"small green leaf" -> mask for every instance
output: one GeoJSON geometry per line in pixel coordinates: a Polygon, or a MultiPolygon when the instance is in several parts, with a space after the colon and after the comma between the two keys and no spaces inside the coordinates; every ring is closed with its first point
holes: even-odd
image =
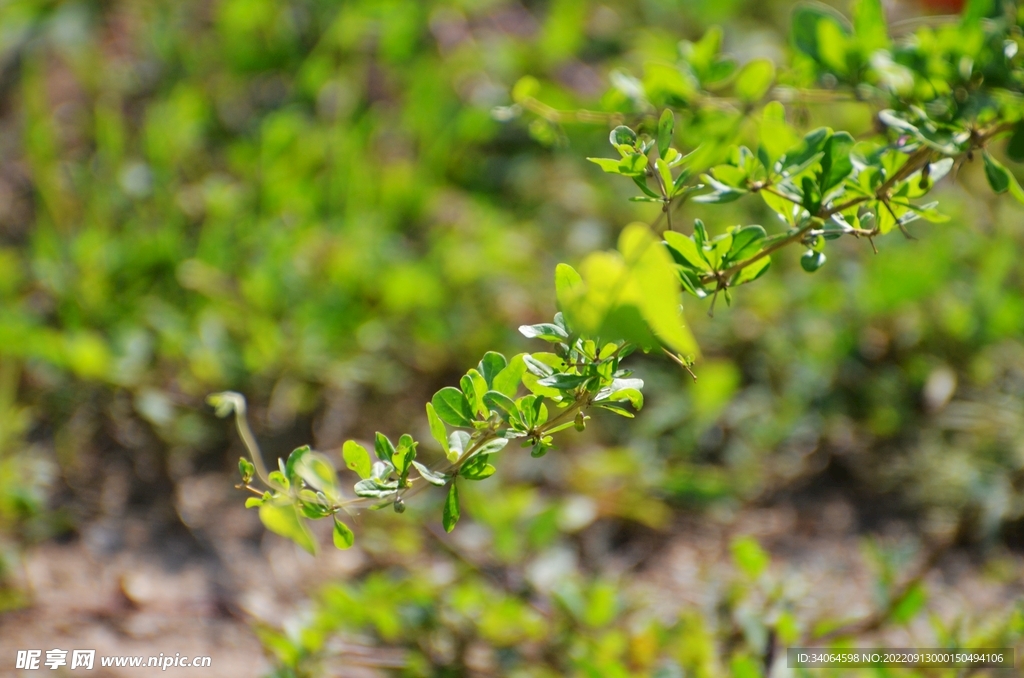
{"type": "Polygon", "coordinates": [[[481,455],[487,455],[496,453],[504,449],[509,442],[507,438],[494,438],[481,445],[475,452],[474,456],[481,455]]]}
{"type": "Polygon", "coordinates": [[[455,479],[453,479],[443,508],[443,526],[446,532],[450,533],[456,525],[460,517],[460,511],[458,491],[455,479]]]}
{"type": "Polygon", "coordinates": [[[674,133],[675,122],[672,110],[666,108],[660,116],[657,131],[657,141],[660,158],[665,159],[671,147],[674,133]]]}
{"type": "Polygon", "coordinates": [[[310,451],[296,465],[296,473],[307,485],[330,496],[336,496],[336,471],[330,460],[325,456],[319,453],[310,451]]]}
{"type": "Polygon", "coordinates": [[[752,60],[742,67],[737,76],[734,87],[736,95],[742,102],[753,103],[760,101],[768,91],[775,79],[775,67],[771,60],[762,58],[752,60]]]}
{"type": "Polygon", "coordinates": [[[738,285],[751,282],[762,276],[769,269],[771,262],[770,257],[765,256],[760,259],[745,267],[734,277],[732,285],[738,285]]]}
{"type": "Polygon", "coordinates": [[[316,551],[316,543],[297,512],[296,508],[291,502],[276,501],[274,502],[265,502],[259,509],[259,516],[261,521],[267,529],[294,542],[308,552],[315,555],[316,551]]]}
{"type": "Polygon", "coordinates": [[[359,477],[364,479],[370,477],[372,467],[370,458],[366,449],[361,445],[355,441],[349,440],[344,443],[342,453],[347,468],[357,473],[359,477]]]}
{"type": "Polygon", "coordinates": [[[395,452],[395,448],[393,444],[387,436],[380,432],[376,432],[375,437],[375,453],[379,460],[390,463],[395,452]]]}
{"type": "Polygon", "coordinates": [[[489,389],[493,388],[494,380],[497,375],[506,367],[508,363],[504,355],[498,352],[488,351],[481,360],[478,366],[478,370],[483,376],[489,389]]]}
{"type": "Polygon", "coordinates": [[[492,464],[488,463],[490,455],[477,455],[471,460],[459,471],[459,475],[469,480],[482,480],[493,475],[496,469],[492,464]]]}
{"type": "Polygon", "coordinates": [[[285,475],[291,484],[295,484],[298,478],[297,472],[296,468],[304,456],[310,452],[310,448],[307,444],[293,450],[290,454],[285,464],[285,475]]]}
{"type": "Polygon", "coordinates": [[[889,42],[885,18],[881,0],[857,0],[853,8],[855,33],[865,54],[870,54],[879,49],[885,48],[889,42]]]}
{"type": "Polygon", "coordinates": [[[622,171],[620,167],[620,160],[604,158],[587,157],[587,160],[599,166],[604,172],[614,174],[622,174],[622,171]]]}
{"type": "Polygon", "coordinates": [[[628,401],[634,408],[638,410],[642,409],[644,401],[642,392],[634,388],[625,388],[613,392],[607,396],[607,400],[614,402],[628,401]]]}
{"type": "Polygon", "coordinates": [[[523,358],[524,354],[519,354],[514,356],[507,366],[503,369],[493,378],[492,389],[510,397],[515,397],[522,382],[522,377],[526,370],[526,365],[523,358]]]}
{"type": "Polygon", "coordinates": [[[242,456],[239,460],[238,465],[240,473],[243,483],[248,483],[253,477],[255,473],[255,466],[247,459],[242,456]]]}
{"type": "Polygon", "coordinates": [[[998,194],[1006,192],[1010,187],[1012,176],[1009,171],[986,151],[983,153],[984,167],[986,177],[993,191],[998,194]]]}
{"type": "Polygon", "coordinates": [[[345,550],[351,547],[354,542],[354,533],[346,524],[335,518],[334,521],[333,540],[334,546],[341,550],[345,550]]]}
{"type": "Polygon", "coordinates": [[[483,403],[483,395],[487,392],[488,388],[487,384],[483,376],[475,369],[471,369],[460,379],[460,386],[474,414],[478,416],[486,416],[487,411],[483,403]]]}
{"type": "Polygon", "coordinates": [[[583,375],[576,375],[564,373],[557,373],[540,379],[537,383],[543,386],[547,386],[561,390],[572,390],[584,384],[590,378],[583,375]]]}
{"type": "Polygon", "coordinates": [[[727,263],[740,262],[756,254],[761,248],[763,242],[767,236],[765,229],[758,225],[749,225],[734,231],[730,248],[726,259],[727,263]]]}
{"type": "Polygon", "coordinates": [[[410,464],[416,455],[415,449],[417,444],[409,434],[403,434],[400,439],[392,458],[392,462],[397,473],[404,478],[407,474],[410,464]]]}
{"type": "Polygon", "coordinates": [[[594,406],[598,408],[607,410],[626,418],[635,418],[634,413],[625,408],[623,405],[616,403],[604,401],[600,403],[595,403],[594,406]]]}
{"type": "Polygon", "coordinates": [[[439,444],[444,452],[448,454],[448,443],[447,432],[443,422],[439,418],[432,404],[428,402],[426,408],[429,428],[432,436],[439,444]]]}
{"type": "Polygon", "coordinates": [[[444,387],[434,395],[431,402],[437,414],[441,420],[453,426],[464,427],[472,427],[473,411],[467,398],[460,390],[453,387],[444,387]]]}
{"type": "Polygon", "coordinates": [[[518,423],[522,421],[522,416],[515,402],[504,394],[493,390],[487,392],[484,396],[484,402],[486,407],[492,411],[496,411],[505,420],[514,423],[518,423]]]}
{"type": "Polygon", "coordinates": [[[1020,120],[1014,125],[1013,132],[1007,145],[1006,152],[1008,157],[1015,162],[1024,162],[1024,120],[1020,120]]]}
{"type": "Polygon", "coordinates": [[[673,231],[666,231],[663,235],[673,257],[679,263],[701,271],[710,271],[711,267],[701,254],[693,238],[684,235],[673,231]]]}
{"type": "Polygon", "coordinates": [[[263,504],[263,499],[259,497],[248,497],[245,502],[245,508],[249,508],[258,507],[263,504]]]}
{"type": "Polygon", "coordinates": [[[447,480],[446,475],[432,471],[424,465],[417,461],[413,461],[412,464],[420,474],[422,478],[432,485],[439,486],[444,486],[447,480]]]}
{"type": "Polygon", "coordinates": [[[470,435],[464,431],[454,431],[449,438],[449,447],[448,460],[453,463],[460,459],[470,444],[470,435]]]}
{"type": "Polygon", "coordinates": [[[519,332],[528,338],[536,338],[553,343],[558,343],[567,342],[568,338],[568,333],[558,326],[551,323],[541,323],[533,325],[523,325],[519,327],[519,332]]]}
{"type": "Polygon", "coordinates": [[[822,172],[820,184],[822,194],[827,193],[842,182],[853,171],[853,164],[851,158],[851,154],[855,141],[851,135],[845,132],[839,132],[832,135],[824,146],[824,155],[821,162],[822,166],[822,172]]]}
{"type": "Polygon", "coordinates": [[[629,146],[635,146],[637,139],[636,133],[628,127],[619,125],[611,131],[609,138],[610,143],[614,146],[626,145],[629,146]]]}

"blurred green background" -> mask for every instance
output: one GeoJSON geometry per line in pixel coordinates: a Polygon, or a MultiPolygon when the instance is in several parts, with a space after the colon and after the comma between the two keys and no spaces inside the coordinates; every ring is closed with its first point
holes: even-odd
{"type": "MultiPolygon", "coordinates": [[[[207,393],[229,389],[245,393],[264,450],[279,456],[306,442],[332,454],[346,438],[424,430],[423,402],[489,351],[528,350],[515,327],[551,317],[554,265],[612,245],[623,224],[657,216],[583,158],[607,154],[607,125],[572,123],[557,129],[510,110],[510,88],[525,74],[541,80],[540,99],[560,109],[613,107],[608,79],[675,61],[678,43],[721,24],[725,50],[740,60],[786,57],[789,2],[658,0],[448,1],[360,0],[79,1],[0,1],[0,612],[31,625],[38,602],[24,582],[26,555],[49,545],[82,549],[99,564],[129,552],[170,566],[246,560],[260,572],[271,541],[241,510],[232,470],[242,449],[232,430],[203,404],[207,393]],[[189,506],[202,477],[223,502],[189,506]]],[[[639,357],[634,366],[647,383],[647,408],[632,422],[595,417],[594,425],[549,463],[509,454],[497,478],[469,489],[464,519],[451,539],[438,531],[439,496],[420,497],[405,516],[368,515],[357,528],[358,559],[340,576],[296,570],[286,605],[264,614],[244,601],[245,582],[219,583],[230,618],[259,636],[267,657],[260,669],[281,675],[761,676],[775,660],[765,653],[857,616],[848,605],[808,605],[806,562],[843,580],[851,566],[868,572],[859,602],[892,611],[884,625],[904,646],[1019,642],[1024,479],[1024,210],[987,192],[979,168],[967,165],[939,194],[952,223],[911,227],[917,241],[846,242],[814,278],[799,269],[796,251],[777,255],[771,273],[707,315],[708,302],[688,301],[687,316],[704,351],[695,383],[668,362],[639,357]],[[996,596],[944,600],[940,582],[893,594],[929,542],[959,527],[958,564],[942,581],[956,589],[961,575],[996,596]],[[700,600],[663,586],[679,543],[713,543],[698,554],[700,600]],[[790,516],[781,528],[758,528],[758,515],[790,516]]],[[[740,202],[712,210],[687,205],[678,219],[704,218],[713,233],[742,222],[782,230],[760,203],[740,202]]],[[[806,123],[862,131],[870,126],[869,111],[812,105],[795,113],[806,123]]],[[[886,5],[893,21],[935,10],[909,3],[886,5]]],[[[37,644],[52,644],[41,621],[37,644]]]]}

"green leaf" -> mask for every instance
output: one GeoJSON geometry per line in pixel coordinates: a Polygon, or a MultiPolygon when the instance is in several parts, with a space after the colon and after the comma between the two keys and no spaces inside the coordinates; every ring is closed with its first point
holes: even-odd
{"type": "Polygon", "coordinates": [[[695,242],[693,239],[675,231],[666,231],[662,234],[673,255],[673,256],[678,263],[688,266],[697,270],[707,272],[711,271],[711,267],[699,251],[695,242]]]}
{"type": "Polygon", "coordinates": [[[415,449],[417,444],[409,434],[403,434],[400,438],[395,452],[392,457],[392,462],[398,474],[404,478],[407,474],[410,464],[416,455],[415,449]]]}
{"type": "Polygon", "coordinates": [[[303,456],[296,465],[296,473],[307,485],[323,493],[329,497],[337,496],[337,489],[336,485],[337,479],[335,468],[329,459],[325,455],[311,451],[303,456]]]}
{"type": "Polygon", "coordinates": [[[845,132],[839,132],[832,135],[824,145],[824,155],[821,161],[822,171],[820,186],[823,195],[840,184],[853,171],[853,164],[850,156],[855,142],[852,136],[845,132]]]}
{"type": "Polygon", "coordinates": [[[572,390],[584,384],[590,377],[582,375],[577,375],[565,373],[557,373],[541,379],[537,383],[543,386],[547,386],[561,390],[572,390]]]}
{"type": "Polygon", "coordinates": [[[431,402],[439,418],[450,425],[460,427],[472,427],[473,411],[467,398],[459,389],[452,387],[444,387],[434,395],[431,402]]]}
{"type": "Polygon", "coordinates": [[[612,402],[618,402],[627,401],[637,410],[642,409],[644,401],[642,392],[634,388],[623,388],[610,393],[605,399],[612,402]]]}
{"type": "Polygon", "coordinates": [[[556,267],[555,277],[556,297],[558,301],[559,307],[563,312],[570,301],[574,301],[586,288],[579,273],[569,265],[564,263],[559,263],[556,267]]]}
{"type": "MultiPolygon", "coordinates": [[[[773,163],[781,157],[789,150],[799,143],[800,137],[787,122],[785,107],[779,102],[774,101],[767,103],[763,110],[760,133],[761,148],[767,153],[769,161],[773,163]]],[[[773,167],[765,166],[769,170],[773,170],[773,167]]]]}
{"type": "Polygon", "coordinates": [[[443,526],[446,532],[450,533],[454,528],[460,517],[460,511],[458,491],[455,479],[453,479],[450,485],[449,491],[443,509],[443,526]]]}
{"type": "Polygon", "coordinates": [[[341,550],[345,550],[351,547],[354,542],[354,532],[345,524],[336,518],[334,519],[333,542],[335,547],[341,550]]]}
{"type": "Polygon", "coordinates": [[[817,252],[813,250],[807,250],[801,257],[800,262],[801,266],[806,272],[811,273],[815,272],[823,266],[826,260],[825,254],[821,252],[817,252]]]}
{"type": "Polygon", "coordinates": [[[634,302],[658,339],[670,347],[684,353],[698,353],[699,349],[694,338],[684,323],[682,315],[682,304],[671,259],[646,226],[635,224],[626,227],[620,234],[619,249],[630,271],[633,285],[626,283],[626,288],[620,294],[620,302],[634,302]]]}
{"type": "Polygon", "coordinates": [[[308,489],[304,489],[299,492],[299,502],[298,506],[302,515],[308,518],[315,519],[319,519],[330,515],[330,510],[320,498],[316,492],[308,489]]]}
{"type": "Polygon", "coordinates": [[[515,424],[522,422],[522,416],[515,402],[511,398],[500,392],[491,390],[484,395],[484,402],[486,407],[490,410],[498,412],[502,418],[515,424]]]}
{"type": "Polygon", "coordinates": [[[524,359],[524,354],[518,354],[512,358],[508,365],[497,374],[494,379],[492,385],[492,389],[510,397],[515,397],[522,382],[522,377],[526,370],[526,365],[524,359]]]}
{"type": "Polygon", "coordinates": [[[626,176],[635,177],[640,177],[645,176],[648,160],[646,156],[640,153],[632,153],[620,160],[618,166],[618,173],[626,176]]]}
{"type": "Polygon", "coordinates": [[[878,49],[885,48],[889,42],[884,12],[881,0],[857,0],[852,10],[855,33],[864,54],[869,55],[878,49]]]}
{"type": "Polygon", "coordinates": [[[731,550],[734,562],[746,575],[752,578],[757,578],[766,570],[770,562],[770,558],[755,539],[749,536],[738,538],[731,543],[731,550]]]}
{"type": "Polygon", "coordinates": [[[290,488],[290,483],[284,473],[275,470],[270,472],[268,475],[269,482],[273,485],[279,487],[286,491],[290,488]]]}
{"type": "Polygon", "coordinates": [[[255,473],[255,467],[249,460],[243,457],[240,457],[238,464],[243,483],[248,483],[253,477],[255,473]]]}
{"type": "Polygon", "coordinates": [[[483,395],[487,392],[488,388],[486,381],[480,373],[475,369],[471,369],[460,379],[460,385],[463,392],[467,399],[474,414],[478,416],[485,416],[487,411],[483,404],[483,395]]]}
{"type": "Polygon", "coordinates": [[[387,436],[380,432],[376,432],[375,437],[375,453],[379,460],[390,463],[395,452],[395,448],[393,444],[387,436]]]}
{"type": "Polygon", "coordinates": [[[726,258],[726,263],[733,263],[742,261],[756,254],[760,251],[763,242],[767,236],[765,229],[758,225],[749,225],[733,231],[731,245],[726,258]]]}
{"type": "Polygon", "coordinates": [[[265,502],[259,509],[259,516],[261,521],[268,530],[291,540],[308,552],[315,555],[316,551],[315,541],[298,514],[295,506],[291,502],[279,501],[265,502]]]}
{"type": "Polygon", "coordinates": [[[494,438],[481,445],[474,453],[474,457],[481,455],[490,455],[501,451],[508,445],[508,438],[494,438]]]}
{"type": "Polygon", "coordinates": [[[624,406],[617,403],[604,401],[606,402],[596,403],[595,402],[594,407],[610,411],[623,417],[631,419],[635,417],[634,413],[625,408],[624,406]]]}
{"type": "Polygon", "coordinates": [[[832,133],[830,129],[823,127],[813,130],[806,134],[798,147],[787,152],[782,160],[783,170],[787,176],[794,177],[818,161],[823,155],[824,146],[832,133]]]}
{"type": "Polygon", "coordinates": [[[355,441],[349,440],[344,443],[342,453],[347,468],[357,473],[359,477],[364,479],[370,477],[372,467],[370,458],[366,449],[355,441]]]}
{"type": "Polygon", "coordinates": [[[459,472],[459,476],[466,478],[468,480],[482,480],[487,478],[494,474],[497,468],[488,462],[490,454],[481,454],[473,457],[459,472]]]}
{"type": "Polygon", "coordinates": [[[965,25],[970,25],[978,23],[983,19],[992,16],[996,4],[994,0],[967,0],[962,11],[962,23],[965,25]]]}
{"type": "Polygon", "coordinates": [[[1013,179],[1009,171],[986,151],[983,153],[984,167],[986,177],[990,186],[995,193],[1000,194],[1008,190],[1013,179]]]}
{"type": "Polygon", "coordinates": [[[555,367],[563,365],[563,361],[553,354],[545,353],[539,353],[535,354],[523,354],[524,363],[528,372],[542,378],[552,375],[556,371],[555,367]],[[554,362],[548,357],[554,356],[554,362]]]}
{"type": "Polygon", "coordinates": [[[413,461],[412,464],[419,473],[421,477],[429,483],[436,486],[443,486],[447,481],[447,476],[443,474],[432,471],[424,465],[417,461],[413,461]]]}
{"type": "Polygon", "coordinates": [[[720,181],[708,174],[702,174],[701,179],[705,185],[713,189],[713,192],[697,196],[692,199],[696,202],[711,204],[720,204],[733,202],[749,192],[745,189],[742,189],[734,187],[720,181]]]}
{"type": "Polygon", "coordinates": [[[355,484],[354,489],[356,496],[374,498],[383,498],[394,494],[398,488],[398,480],[383,480],[372,477],[368,479],[362,480],[355,484]]]}
{"type": "Polygon", "coordinates": [[[438,442],[444,452],[448,454],[448,443],[447,432],[443,422],[439,418],[432,404],[428,402],[426,405],[428,424],[432,437],[438,442]]]}
{"type": "Polygon", "coordinates": [[[762,276],[769,269],[771,262],[770,257],[765,256],[760,259],[745,267],[741,271],[737,273],[733,280],[733,285],[739,285],[751,282],[762,276]]]}
{"type": "Polygon", "coordinates": [[[1006,149],[1007,156],[1015,162],[1024,162],[1024,118],[1014,125],[1012,134],[1008,142],[1006,149]]]}
{"type": "Polygon", "coordinates": [[[542,323],[534,325],[523,325],[519,327],[519,332],[528,338],[536,338],[553,343],[558,343],[567,342],[568,338],[568,333],[560,327],[554,324],[548,323],[542,323]]]}
{"type": "Polygon", "coordinates": [[[587,160],[599,166],[604,172],[614,174],[623,174],[620,165],[620,160],[613,159],[588,157],[587,160]]]}
{"type": "Polygon", "coordinates": [[[249,508],[258,507],[262,505],[264,501],[261,497],[248,497],[245,502],[245,508],[249,508]]]}
{"type": "Polygon", "coordinates": [[[736,95],[742,102],[753,103],[760,101],[768,91],[775,79],[775,68],[771,59],[753,59],[742,67],[737,76],[734,86],[736,95]]]}
{"type": "Polygon", "coordinates": [[[454,431],[449,438],[449,447],[448,460],[453,463],[457,461],[463,455],[470,444],[470,435],[464,431],[454,431]]]}
{"type": "Polygon", "coordinates": [[[850,36],[851,30],[845,18],[831,7],[820,4],[805,3],[797,6],[793,13],[791,33],[791,37],[794,47],[818,61],[834,67],[840,65],[835,62],[834,53],[829,52],[830,48],[834,48],[837,42],[841,42],[845,36],[850,36]]]}
{"type": "MultiPolygon", "coordinates": [[[[626,341],[647,348],[657,348],[661,342],[684,353],[696,353],[696,344],[684,323],[681,312],[681,294],[674,264],[669,253],[644,224],[632,224],[622,231],[619,241],[619,252],[599,252],[589,255],[582,264],[582,275],[576,276],[581,284],[563,285],[558,299],[569,325],[583,336],[600,337],[609,341],[626,341]]],[[[536,375],[541,378],[550,376],[550,372],[536,375]]]]}
{"type": "Polygon", "coordinates": [[[477,369],[483,376],[489,389],[493,388],[495,378],[501,371],[505,369],[508,363],[504,355],[498,352],[488,351],[481,360],[477,369]]]}
{"type": "Polygon", "coordinates": [[[668,152],[671,147],[674,133],[675,122],[674,115],[671,109],[665,109],[659,119],[657,131],[657,141],[660,157],[664,160],[668,152]]]}
{"type": "Polygon", "coordinates": [[[614,146],[626,145],[631,146],[635,146],[637,139],[636,133],[628,127],[619,125],[611,131],[609,138],[610,143],[614,146]]]}
{"type": "Polygon", "coordinates": [[[298,478],[296,467],[304,456],[310,452],[310,446],[304,445],[295,449],[290,453],[285,465],[284,473],[290,484],[295,485],[298,478]]]}

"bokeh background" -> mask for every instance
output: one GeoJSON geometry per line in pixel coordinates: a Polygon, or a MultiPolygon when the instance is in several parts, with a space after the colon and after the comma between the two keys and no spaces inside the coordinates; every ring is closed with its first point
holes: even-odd
{"type": "MultiPolygon", "coordinates": [[[[787,675],[777,652],[853,622],[857,642],[907,647],[1021,646],[1024,527],[1024,210],[989,193],[979,168],[967,165],[939,191],[949,224],[910,227],[917,240],[843,241],[813,278],[799,269],[796,250],[776,256],[771,273],[707,315],[707,301],[688,300],[687,316],[703,349],[695,383],[667,361],[637,357],[634,367],[647,384],[647,408],[632,422],[597,415],[587,431],[541,461],[510,452],[493,479],[465,488],[463,520],[451,536],[440,529],[440,493],[424,493],[400,517],[385,511],[358,517],[355,548],[309,556],[264,530],[235,488],[240,440],[203,402],[208,393],[232,388],[248,396],[252,423],[268,457],[307,443],[334,456],[344,439],[411,431],[426,439],[423,402],[489,351],[537,350],[514,329],[554,313],[553,266],[613,245],[621,225],[657,216],[584,157],[608,155],[606,124],[549,125],[511,108],[510,88],[525,74],[541,81],[540,99],[558,108],[607,109],[610,78],[676,60],[679,43],[722,25],[727,53],[786,61],[790,1],[670,0],[344,0],[6,0],[0,3],[0,667],[9,676],[17,649],[92,649],[107,655],[211,655],[210,676],[737,676],[787,675]]],[[[741,222],[778,226],[762,205],[744,201],[709,210],[687,205],[677,219],[704,218],[713,232],[741,222]]],[[[802,123],[869,130],[870,111],[832,105],[796,110],[802,123]]],[[[885,6],[893,24],[956,7],[901,2],[885,6]]]]}

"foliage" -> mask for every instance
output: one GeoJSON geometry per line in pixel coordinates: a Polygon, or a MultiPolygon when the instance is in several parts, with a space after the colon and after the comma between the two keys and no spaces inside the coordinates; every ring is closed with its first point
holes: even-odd
{"type": "MultiPolygon", "coordinates": [[[[629,177],[642,192],[635,201],[660,203],[666,224],[662,249],[646,226],[632,225],[622,231],[618,254],[590,254],[581,265],[582,274],[562,263],[555,272],[560,313],[552,323],[520,328],[524,334],[556,344],[556,354],[524,354],[511,360],[492,352],[460,381],[461,389],[447,386],[435,394],[428,409],[430,428],[450,462],[430,470],[415,461],[417,443],[406,433],[396,446],[378,431],[374,466],[364,449],[359,455],[362,480],[354,486],[357,497],[383,499],[403,511],[404,497],[417,482],[408,478],[415,463],[423,485],[449,485],[442,523],[450,533],[460,516],[456,477],[479,481],[494,474],[490,456],[518,437],[540,457],[550,448],[550,433],[569,426],[571,416],[581,431],[589,405],[631,416],[618,402],[642,406],[641,383],[619,370],[618,360],[635,348],[662,349],[688,370],[697,346],[681,319],[677,285],[700,299],[755,280],[767,271],[773,253],[794,242],[806,247],[800,266],[811,274],[825,265],[824,242],[848,235],[873,239],[917,220],[946,221],[934,202],[917,204],[952,168],[981,150],[988,183],[997,194],[1009,191],[1024,203],[1024,193],[1013,176],[988,150],[990,142],[1016,131],[1023,76],[1017,61],[1018,18],[1011,5],[988,19],[978,4],[970,6],[958,26],[920,29],[911,40],[890,41],[879,0],[861,0],[852,29],[829,11],[810,6],[798,8],[793,15],[794,68],[777,75],[771,63],[752,61],[735,73],[730,60],[719,55],[720,34],[711,31],[697,44],[682,50],[673,94],[666,93],[664,76],[653,83],[633,79],[623,112],[639,115],[666,105],[654,124],[617,125],[608,136],[620,159],[589,158],[605,172],[629,177]],[[820,127],[800,136],[788,125],[782,104],[766,100],[775,79],[799,93],[824,81],[876,110],[876,133],[857,142],[849,132],[820,127]],[[672,215],[676,200],[713,204],[731,203],[749,194],[757,194],[788,229],[770,237],[761,225],[733,227],[713,238],[699,219],[689,238],[673,230],[672,215]],[[684,153],[675,148],[676,108],[706,126],[733,130],[684,153]],[[756,150],[730,144],[747,120],[756,122],[756,150]],[[724,111],[713,92],[724,82],[740,105],[724,111]],[[515,400],[520,379],[530,394],[515,400]],[[473,431],[447,434],[445,424],[473,431]],[[563,411],[551,417],[545,400],[563,411]]],[[[292,473],[311,452],[300,447],[275,477],[259,476],[273,491],[252,502],[269,528],[311,547],[300,516],[318,517],[366,504],[357,499],[337,500],[311,479],[292,473]],[[276,516],[287,511],[287,526],[276,516]]],[[[520,103],[535,102],[536,83],[527,79],[512,92],[520,103]]]]}

